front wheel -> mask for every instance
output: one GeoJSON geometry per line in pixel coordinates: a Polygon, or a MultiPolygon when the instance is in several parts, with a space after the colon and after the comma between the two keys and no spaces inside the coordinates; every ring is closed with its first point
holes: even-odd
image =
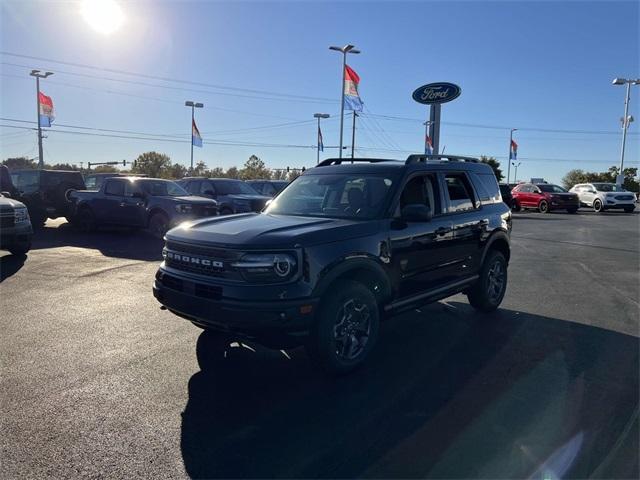
{"type": "Polygon", "coordinates": [[[329,293],[323,297],[314,328],[306,346],[309,356],[330,374],[338,375],[348,373],[362,364],[371,352],[377,338],[379,325],[379,308],[375,297],[371,290],[361,283],[351,280],[343,280],[334,285],[329,293]]]}
{"type": "Polygon", "coordinates": [[[161,213],[156,213],[150,218],[149,225],[149,229],[153,236],[162,240],[169,228],[169,221],[165,214],[161,213]]]}
{"type": "Polygon", "coordinates": [[[507,282],[507,262],[505,256],[500,252],[496,250],[492,250],[487,255],[480,272],[480,277],[470,289],[467,294],[470,304],[477,310],[484,312],[490,312],[496,310],[501,303],[506,292],[507,282]]]}
{"type": "Polygon", "coordinates": [[[604,211],[602,202],[598,199],[593,202],[593,207],[595,212],[600,213],[604,211]]]}
{"type": "Polygon", "coordinates": [[[17,256],[21,256],[26,254],[31,248],[31,238],[27,238],[23,240],[16,240],[8,249],[10,253],[17,256]]]}
{"type": "Polygon", "coordinates": [[[522,208],[521,207],[519,203],[515,199],[512,203],[512,210],[515,212],[520,212],[522,208]]]}
{"type": "Polygon", "coordinates": [[[539,203],[538,208],[539,212],[542,213],[548,213],[549,211],[549,205],[547,201],[545,200],[543,200],[539,203]]]}

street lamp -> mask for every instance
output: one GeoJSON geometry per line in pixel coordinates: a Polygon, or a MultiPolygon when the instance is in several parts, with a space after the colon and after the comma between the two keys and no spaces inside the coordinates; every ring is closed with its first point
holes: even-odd
{"type": "MultiPolygon", "coordinates": [[[[517,178],[517,170],[519,166],[520,166],[522,162],[518,162],[517,165],[515,162],[511,162],[511,166],[512,164],[514,167],[514,183],[518,181],[517,178]]],[[[508,182],[507,183],[508,185],[508,182]]]]}
{"type": "Polygon", "coordinates": [[[619,178],[623,178],[623,170],[626,141],[627,128],[631,120],[629,119],[628,112],[628,107],[630,99],[630,86],[640,84],[640,79],[633,79],[615,78],[612,83],[614,85],[626,85],[625,107],[624,111],[623,124],[623,133],[620,164],[619,178]]]}
{"type": "Polygon", "coordinates": [[[192,112],[191,133],[191,152],[190,169],[190,173],[194,172],[193,171],[193,126],[195,122],[194,117],[195,108],[203,108],[203,103],[198,103],[191,101],[185,101],[185,106],[191,107],[192,112]]]}
{"type": "Polygon", "coordinates": [[[508,158],[508,165],[507,180],[507,184],[509,184],[510,180],[510,171],[511,161],[512,159],[511,152],[513,140],[513,132],[517,131],[519,129],[513,128],[511,129],[510,130],[509,151],[508,158]]]}
{"type": "Polygon", "coordinates": [[[37,93],[36,98],[38,130],[37,132],[38,138],[38,145],[39,157],[38,168],[41,169],[44,167],[43,155],[42,136],[40,113],[40,78],[46,78],[51,75],[53,75],[53,72],[47,72],[49,71],[43,73],[39,70],[32,70],[29,75],[36,78],[36,87],[37,93]]]}
{"type": "Polygon", "coordinates": [[[317,128],[318,126],[317,135],[317,164],[319,163],[320,153],[320,146],[321,148],[320,139],[321,132],[320,127],[320,120],[329,118],[331,116],[328,114],[320,113],[316,113],[312,116],[317,119],[317,128]]]}
{"type": "Polygon", "coordinates": [[[342,74],[341,97],[340,129],[339,158],[342,158],[343,133],[344,111],[344,99],[345,81],[345,77],[346,57],[348,53],[355,54],[361,53],[360,50],[356,49],[353,45],[349,44],[342,47],[332,46],[329,47],[330,50],[338,51],[342,53],[343,57],[342,66],[342,74]]]}

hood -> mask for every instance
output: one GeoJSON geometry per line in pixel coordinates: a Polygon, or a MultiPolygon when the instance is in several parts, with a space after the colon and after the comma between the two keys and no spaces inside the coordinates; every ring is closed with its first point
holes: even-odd
{"type": "Polygon", "coordinates": [[[365,221],[355,221],[344,219],[331,219],[251,213],[210,218],[184,224],[167,232],[167,239],[187,243],[211,244],[236,248],[262,248],[267,247],[290,248],[296,245],[309,246],[315,244],[326,243],[373,234],[379,230],[379,220],[365,221]]]}
{"type": "Polygon", "coordinates": [[[26,207],[23,203],[13,199],[5,197],[1,195],[0,196],[0,209],[5,210],[21,207],[26,207]]]}
{"type": "Polygon", "coordinates": [[[177,203],[184,203],[202,205],[217,205],[217,201],[204,197],[197,196],[193,195],[193,196],[189,195],[190,196],[163,197],[169,200],[175,201],[177,203]]]}

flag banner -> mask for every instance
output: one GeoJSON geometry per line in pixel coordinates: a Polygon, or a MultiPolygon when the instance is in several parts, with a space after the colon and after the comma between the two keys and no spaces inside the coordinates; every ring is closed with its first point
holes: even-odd
{"type": "Polygon", "coordinates": [[[433,146],[432,141],[429,135],[426,135],[425,150],[425,154],[428,155],[432,155],[433,153],[433,146]]]}
{"type": "Polygon", "coordinates": [[[192,120],[192,145],[198,147],[202,148],[203,144],[202,142],[202,138],[194,120],[192,120]]]}
{"type": "Polygon", "coordinates": [[[47,96],[40,91],[38,100],[39,106],[39,119],[41,127],[50,127],[55,118],[54,114],[53,103],[51,97],[47,96]]]}
{"type": "Polygon", "coordinates": [[[344,108],[348,110],[358,111],[362,111],[363,107],[363,103],[359,97],[358,88],[360,79],[356,72],[347,65],[345,65],[344,101],[344,108]]]}
{"type": "Polygon", "coordinates": [[[517,158],[517,152],[518,146],[516,142],[512,140],[511,141],[510,156],[510,160],[516,160],[517,158]]]}
{"type": "Polygon", "coordinates": [[[320,127],[318,127],[318,147],[320,151],[324,151],[323,140],[322,133],[320,127]]]}

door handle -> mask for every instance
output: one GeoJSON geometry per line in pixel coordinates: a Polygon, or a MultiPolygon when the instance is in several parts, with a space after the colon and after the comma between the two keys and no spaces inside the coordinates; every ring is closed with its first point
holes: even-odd
{"type": "Polygon", "coordinates": [[[435,230],[436,235],[441,236],[442,236],[452,231],[452,228],[450,227],[439,227],[439,228],[435,230]]]}
{"type": "Polygon", "coordinates": [[[121,207],[125,207],[126,205],[126,203],[125,202],[121,202],[120,205],[121,207]]]}

